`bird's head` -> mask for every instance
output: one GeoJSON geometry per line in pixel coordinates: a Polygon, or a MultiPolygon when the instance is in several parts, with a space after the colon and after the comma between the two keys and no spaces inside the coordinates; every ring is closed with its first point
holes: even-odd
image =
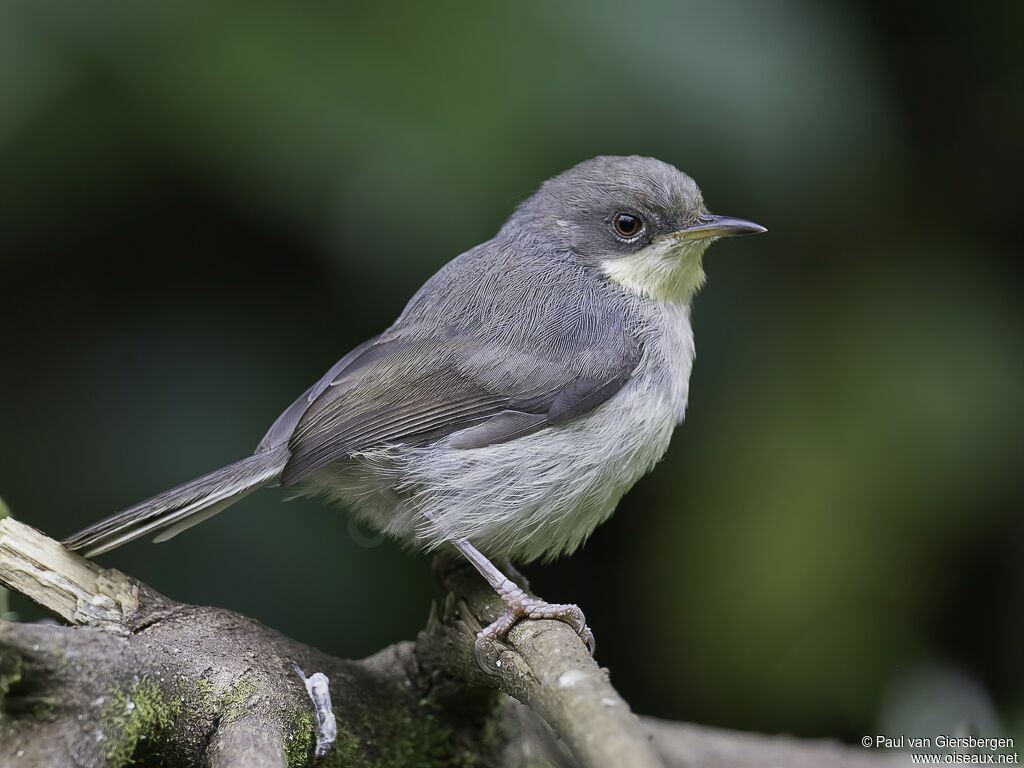
{"type": "Polygon", "coordinates": [[[766,228],[744,219],[709,214],[696,183],[678,168],[653,158],[637,156],[603,156],[590,159],[545,182],[538,191],[522,204],[506,225],[522,235],[541,239],[561,250],[568,250],[622,288],[661,301],[688,303],[704,282],[703,253],[714,240],[723,237],[764,232],[766,228]]]}

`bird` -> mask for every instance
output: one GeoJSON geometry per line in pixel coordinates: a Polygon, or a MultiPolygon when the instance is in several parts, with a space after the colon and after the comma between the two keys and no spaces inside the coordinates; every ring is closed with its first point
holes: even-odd
{"type": "Polygon", "coordinates": [[[579,606],[547,602],[530,594],[505,573],[515,564],[544,561],[573,552],[611,515],[621,497],[660,460],[685,413],[695,349],[690,317],[692,301],[705,282],[703,255],[710,244],[721,238],[767,231],[749,220],[710,214],[695,181],[669,163],[637,155],[593,157],[548,180],[518,206],[493,238],[460,254],[428,279],[389,328],[349,351],[275,420],[252,455],[132,506],[65,539],[64,545],[92,557],[152,532],[162,542],[220,512],[262,486],[275,485],[342,504],[362,522],[416,550],[458,552],[483,576],[507,606],[502,616],[478,633],[476,644],[499,640],[522,618],[563,620],[593,648],[593,635],[579,606]]]}

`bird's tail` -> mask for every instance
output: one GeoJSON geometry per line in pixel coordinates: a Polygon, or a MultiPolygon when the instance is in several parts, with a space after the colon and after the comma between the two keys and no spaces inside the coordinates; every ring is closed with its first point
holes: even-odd
{"type": "Polygon", "coordinates": [[[166,541],[182,531],[207,519],[278,476],[289,458],[287,446],[280,446],[253,455],[153,497],[107,518],[75,534],[64,541],[64,545],[73,550],[84,550],[85,556],[91,557],[158,530],[164,529],[154,541],[166,541]]]}

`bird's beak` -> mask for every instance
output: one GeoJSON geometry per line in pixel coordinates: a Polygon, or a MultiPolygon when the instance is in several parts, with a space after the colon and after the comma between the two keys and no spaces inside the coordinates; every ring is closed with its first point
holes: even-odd
{"type": "Polygon", "coordinates": [[[677,241],[693,241],[705,239],[763,233],[767,231],[765,227],[744,219],[706,214],[700,217],[694,225],[678,231],[655,238],[655,240],[670,239],[677,241]]]}

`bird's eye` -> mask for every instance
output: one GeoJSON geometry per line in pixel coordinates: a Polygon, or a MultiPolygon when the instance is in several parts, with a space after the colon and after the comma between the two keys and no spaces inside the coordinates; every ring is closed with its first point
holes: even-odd
{"type": "Polygon", "coordinates": [[[628,213],[617,213],[613,220],[613,225],[616,233],[625,238],[630,239],[635,237],[640,233],[643,228],[643,223],[640,218],[628,213]]]}

